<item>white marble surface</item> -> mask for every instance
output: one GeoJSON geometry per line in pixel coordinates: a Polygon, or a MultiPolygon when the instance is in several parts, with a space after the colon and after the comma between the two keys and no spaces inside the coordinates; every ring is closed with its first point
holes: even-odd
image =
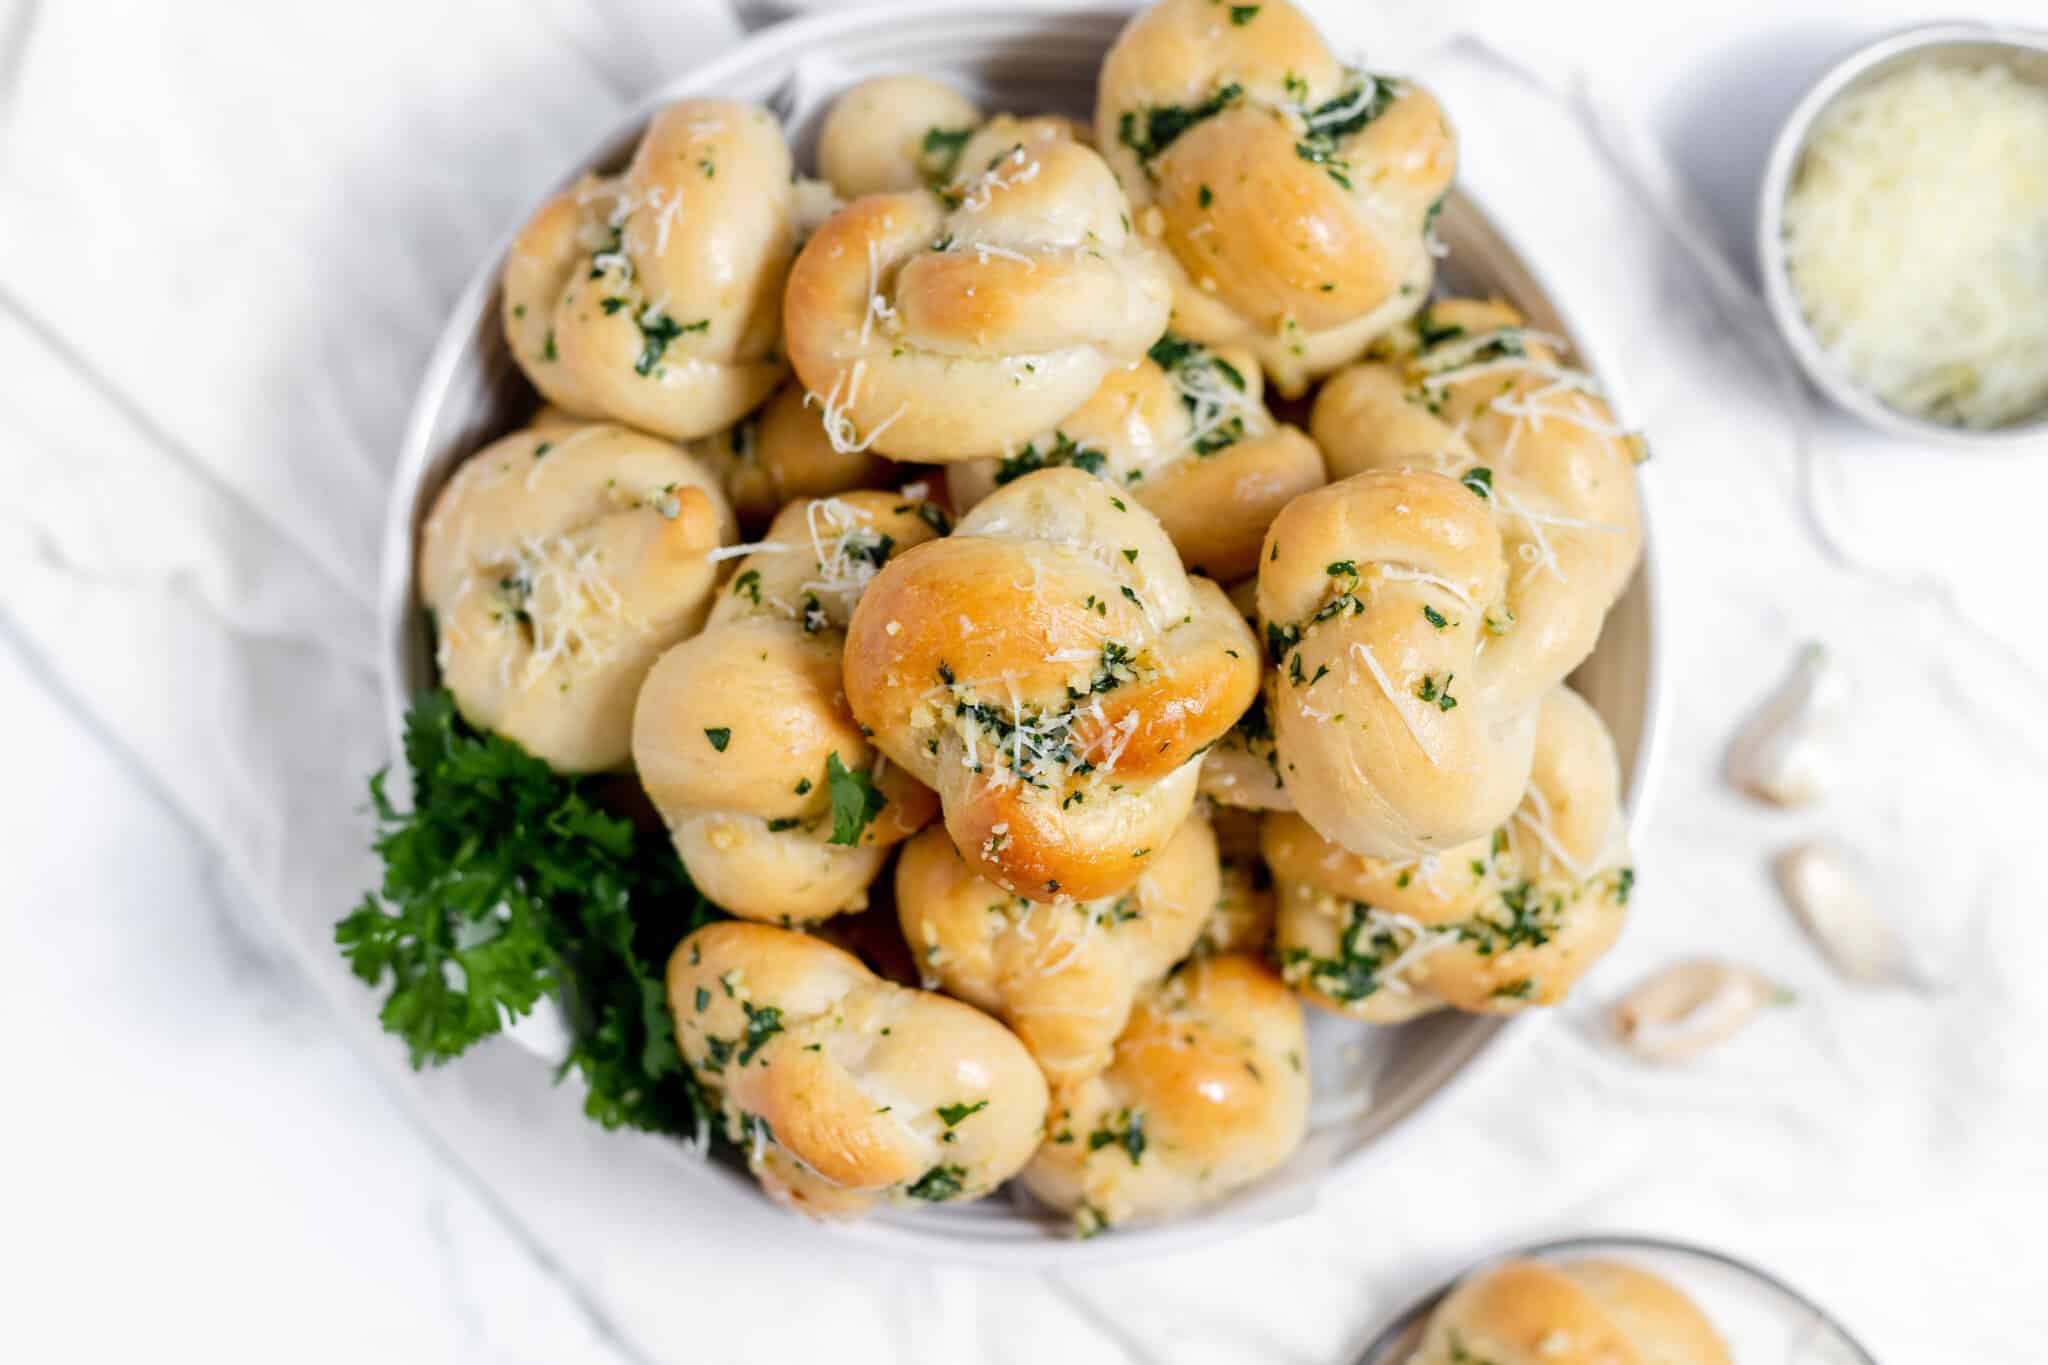
{"type": "MultiPolygon", "coordinates": [[[[716,43],[720,12],[553,1],[525,8],[435,3],[283,14],[193,4],[140,17],[81,4],[0,9],[0,445],[7,481],[0,695],[15,764],[0,794],[0,947],[13,967],[0,1007],[24,1070],[0,1134],[0,1260],[9,1288],[0,1357],[457,1360],[784,1359],[1342,1362],[1409,1294],[1500,1245],[1596,1227],[1655,1230],[1715,1243],[1785,1273],[1835,1309],[1889,1361],[2028,1361],[2048,1330],[2037,1230],[2048,1196],[2039,876],[2029,856],[2048,797],[2042,656],[2003,604],[2029,602],[2048,555],[1957,490],[2038,506],[2044,462],[2007,471],[1869,442],[1824,419],[1815,443],[1846,477],[1833,528],[1881,577],[1847,566],[1810,534],[1788,422],[1732,308],[1626,193],[1566,109],[1454,52],[1429,65],[1465,136],[1467,167],[1618,348],[1659,453],[1651,471],[1674,612],[1672,753],[1631,931],[1588,990],[1483,1094],[1467,1095],[1405,1164],[1337,1190],[1297,1222],[1172,1259],[1075,1274],[1011,1275],[896,1263],[696,1188],[646,1143],[596,1133],[519,1057],[499,1048],[417,1082],[375,1038],[367,995],[301,964],[363,877],[355,783],[382,750],[362,671],[377,490],[412,373],[470,259],[613,106],[716,43]],[[1843,651],[1862,689],[1852,779],[1824,810],[1787,817],[1744,804],[1713,777],[1719,746],[1742,709],[1810,635],[1843,651]],[[1774,900],[1764,856],[1816,829],[1864,843],[1945,990],[1927,998],[1836,985],[1774,900]],[[1760,963],[1802,997],[1693,1069],[1653,1075],[1617,1059],[1587,1027],[1601,999],[1671,955],[1709,951],[1760,963]],[[147,158],[125,143],[142,106],[160,110],[147,158]]],[[[1423,50],[1465,26],[1567,90],[1575,69],[1704,196],[1710,234],[1739,245],[1767,131],[1826,53],[1911,11],[1815,0],[1790,8],[1568,4],[1519,18],[1506,7],[1390,5],[1361,17],[1423,50]]]]}

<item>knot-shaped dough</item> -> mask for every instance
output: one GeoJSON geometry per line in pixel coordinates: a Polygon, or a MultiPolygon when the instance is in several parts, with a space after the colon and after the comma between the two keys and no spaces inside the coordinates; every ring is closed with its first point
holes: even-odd
{"type": "Polygon", "coordinates": [[[943,191],[956,180],[988,166],[994,158],[1017,147],[1055,138],[1087,143],[1088,129],[1060,115],[1016,116],[1002,113],[986,119],[970,99],[945,84],[921,76],[899,75],[872,79],[850,88],[831,106],[820,129],[818,159],[821,174],[841,199],[926,188],[943,191]]]}
{"type": "Polygon", "coordinates": [[[1494,516],[1509,568],[1502,598],[1479,603],[1485,627],[1485,667],[1506,686],[1532,699],[1544,695],[1589,655],[1606,615],[1625,587],[1641,554],[1640,496],[1633,468],[1645,450],[1641,437],[1620,428],[1591,377],[1560,363],[1561,341],[1528,328],[1517,311],[1500,302],[1449,300],[1434,304],[1391,338],[1386,357],[1342,371],[1322,387],[1313,410],[1312,427],[1337,479],[1371,470],[1427,470],[1459,480],[1494,516]]]}
{"type": "Polygon", "coordinates": [[[1626,857],[1617,765],[1611,740],[1597,714],[1579,696],[1560,686],[1539,707],[1535,754],[1525,798],[1510,820],[1488,836],[1419,860],[1397,862],[1360,857],[1325,841],[1297,814],[1266,816],[1262,849],[1280,893],[1276,943],[1286,979],[1314,1003],[1375,1023],[1394,1023],[1446,1005],[1468,1011],[1501,1013],[1557,1003],[1619,934],[1634,878],[1626,857]]]}
{"type": "Polygon", "coordinates": [[[1096,138],[1128,193],[1142,231],[1160,242],[1178,266],[1174,298],[1175,330],[1207,342],[1250,345],[1284,394],[1298,395],[1312,378],[1356,357],[1373,335],[1423,303],[1433,271],[1428,227],[1455,171],[1455,140],[1434,97],[1414,84],[1343,66],[1306,16],[1285,0],[1250,6],[1219,5],[1210,0],[1164,0],[1131,19],[1105,59],[1098,86],[1096,138]]]}
{"type": "Polygon", "coordinates": [[[828,220],[804,246],[791,273],[783,308],[787,347],[798,376],[820,406],[833,443],[843,449],[874,449],[902,459],[957,460],[1017,445],[1060,422],[1089,398],[1110,372],[1136,361],[1166,327],[1168,288],[1156,255],[1137,242],[1116,180],[1097,154],[1043,122],[981,162],[966,162],[991,140],[984,129],[964,149],[962,174],[942,189],[875,195],[857,200],[828,220]]]}
{"type": "Polygon", "coordinates": [[[849,628],[845,679],[854,715],[873,731],[875,746],[939,792],[948,830],[962,854],[996,885],[1032,900],[1091,899],[1119,894],[1139,878],[1186,819],[1196,793],[1201,751],[1227,730],[1251,699],[1258,677],[1257,645],[1242,618],[1214,582],[1187,576],[1155,517],[1102,482],[1075,469],[1047,469],[1002,487],[965,516],[951,536],[913,549],[887,566],[863,596],[849,628]]]}
{"type": "Polygon", "coordinates": [[[786,371],[777,349],[780,298],[795,244],[795,194],[790,153],[774,117],[758,106],[708,99],[679,102],[656,113],[622,176],[586,177],[545,204],[514,241],[504,267],[503,321],[510,350],[530,381],[549,401],[576,415],[611,418],[681,441],[728,427],[763,400],[786,371]]]}
{"type": "Polygon", "coordinates": [[[1307,493],[1285,508],[1269,531],[1257,587],[1267,650],[1279,673],[1267,695],[1281,778],[1295,807],[1326,837],[1354,851],[1389,858],[1439,851],[1491,830],[1511,811],[1526,781],[1535,719],[1525,678],[1487,666],[1489,608],[1501,600],[1509,575],[1491,505],[1451,478],[1429,473],[1370,472],[1307,493]]]}
{"type": "Polygon", "coordinates": [[[948,471],[948,486],[958,506],[970,507],[993,489],[1035,469],[1066,464],[1096,474],[1145,505],[1160,521],[1188,569],[1228,583],[1256,572],[1263,533],[1282,507],[1295,496],[1324,482],[1323,462],[1313,443],[1295,426],[1276,422],[1263,402],[1263,378],[1255,359],[1244,349],[1215,350],[1168,333],[1136,366],[1112,373],[1090,399],[1058,426],[999,456],[967,462],[948,471]]]}
{"type": "Polygon", "coordinates": [[[1732,1356],[1716,1329],[1690,1298],[1662,1278],[1625,1263],[1591,1260],[1551,1263],[1513,1259],[1469,1275],[1433,1311],[1410,1365],[1580,1365],[1731,1365],[1732,1356]]]}
{"type": "Polygon", "coordinates": [[[1144,993],[1116,1045],[1114,1059],[1102,1074],[1057,1091],[1047,1139],[1021,1177],[1033,1196],[1071,1215],[1083,1236],[1130,1219],[1173,1214],[1221,1198],[1275,1169],[1296,1150],[1306,1132],[1309,1095],[1304,1022],[1299,1004],[1265,964],[1247,953],[1197,959],[1144,993]]]}
{"type": "Polygon", "coordinates": [[[1003,1026],[962,1002],[882,981],[850,954],[797,932],[728,921],[699,929],[681,942],[667,965],[667,993],[682,1056],[767,1192],[789,1207],[820,1216],[855,1217],[883,1201],[949,1202],[980,1197],[1022,1168],[1040,1138],[1047,1108],[1047,1086],[1026,1049],[1003,1026]]]}
{"type": "Polygon", "coordinates": [[[646,677],[633,715],[633,758],[643,787],[668,825],[679,854],[698,890],[732,914],[765,922],[806,923],[865,907],[867,890],[893,847],[937,815],[937,799],[928,788],[875,753],[847,706],[841,676],[846,622],[862,589],[894,553],[932,538],[944,523],[936,506],[891,493],[855,492],[839,498],[793,502],[775,519],[767,541],[744,558],[718,597],[703,632],[667,651],[646,677]]]}
{"type": "Polygon", "coordinates": [[[1220,895],[1217,845],[1199,812],[1188,819],[1142,876],[1120,896],[1045,904],[1007,894],[986,880],[958,853],[943,828],[931,828],[905,845],[895,876],[896,903],[903,934],[930,983],[1000,1018],[1016,1032],[1054,1086],[1080,1079],[1104,1069],[1140,988],[1157,979],[1192,949],[1220,895]]]}
{"type": "Polygon", "coordinates": [[[551,418],[494,442],[467,460],[443,486],[422,529],[418,565],[420,597],[436,624],[440,675],[471,725],[508,737],[560,772],[588,772],[620,767],[628,757],[633,700],[660,652],[699,628],[709,607],[716,573],[706,556],[737,535],[732,512],[711,473],[673,445],[621,427],[551,418]]]}
{"type": "Polygon", "coordinates": [[[716,473],[745,532],[759,532],[791,499],[825,497],[859,488],[886,487],[897,481],[900,471],[893,463],[871,452],[837,450],[826,435],[819,415],[798,384],[786,384],[760,410],[727,429],[687,443],[686,449],[716,473]]]}

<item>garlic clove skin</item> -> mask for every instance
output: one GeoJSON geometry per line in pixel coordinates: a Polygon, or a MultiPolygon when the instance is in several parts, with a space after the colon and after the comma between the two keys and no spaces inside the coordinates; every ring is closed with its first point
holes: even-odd
{"type": "Polygon", "coordinates": [[[1618,1042],[1637,1058],[1662,1065],[1688,1061],[1737,1033],[1764,1007],[1789,1003],[1792,995],[1762,973],[1740,965],[1712,959],[1696,959],[1670,964],[1638,985],[1612,1007],[1608,1019],[1618,1042]]]}
{"type": "Polygon", "coordinates": [[[1781,892],[1801,924],[1831,965],[1846,978],[1865,984],[1915,984],[1919,981],[1900,935],[1865,889],[1859,860],[1843,846],[1823,841],[1804,843],[1788,848],[1774,860],[1773,869],[1781,892]]]}
{"type": "Polygon", "coordinates": [[[1760,800],[1783,807],[1805,806],[1819,799],[1835,774],[1829,722],[1843,709],[1848,697],[1848,684],[1824,647],[1816,642],[1803,646],[1786,678],[1759,706],[1729,744],[1725,768],[1728,781],[1760,800]]]}

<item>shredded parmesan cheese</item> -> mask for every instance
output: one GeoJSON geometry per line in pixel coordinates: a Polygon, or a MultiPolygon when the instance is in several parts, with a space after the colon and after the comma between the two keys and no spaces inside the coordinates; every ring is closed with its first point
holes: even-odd
{"type": "Polygon", "coordinates": [[[1784,235],[1789,273],[1800,304],[1822,345],[1858,385],[1897,409],[1942,422],[1981,429],[2003,425],[2048,405],[2048,90],[1997,65],[1976,69],[1922,61],[1851,91],[1833,103],[1817,121],[1784,204],[1784,235]]]}

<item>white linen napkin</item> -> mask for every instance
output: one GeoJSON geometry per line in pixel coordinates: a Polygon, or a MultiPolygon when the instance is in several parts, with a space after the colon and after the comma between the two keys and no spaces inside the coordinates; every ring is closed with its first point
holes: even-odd
{"type": "Polygon", "coordinates": [[[457,288],[511,218],[635,95],[731,42],[739,26],[721,3],[397,4],[253,8],[204,0],[157,12],[83,1],[39,8],[6,39],[0,155],[0,467],[16,492],[0,519],[7,623],[218,849],[254,922],[413,1102],[429,1132],[532,1233],[630,1355],[903,1360],[1337,1360],[1407,1296],[1476,1255],[1518,1239],[1615,1223],[1756,1249],[1854,1322],[1888,1359],[2003,1358],[2042,1312],[2023,1277],[2021,1200],[2044,1176],[2014,1136],[2048,1124],[2048,1099],[2030,1049],[2048,1019],[2028,966],[2038,890],[2027,847],[2048,797],[2043,664],[2021,623],[2041,562],[2022,525],[1945,513],[1951,490],[1993,482],[2037,506],[2041,469],[1880,451],[1821,419],[1845,557],[1824,553],[1802,511],[1799,437],[1808,409],[1760,337],[1720,225],[1685,206],[1648,123],[1646,87],[1707,78],[1690,64],[1729,23],[1705,7],[1637,7],[1603,17],[1597,39],[1551,11],[1501,5],[1320,6],[1329,20],[1432,80],[1461,128],[1465,173],[1617,354],[1658,453],[1650,468],[1675,694],[1670,766],[1630,935],[1574,1007],[1373,1175],[1330,1188],[1311,1215],[1208,1249],[1138,1265],[1033,1277],[899,1264],[686,1178],[667,1143],[598,1132],[528,1058],[498,1045],[428,1077],[411,1077],[329,944],[329,926],[370,879],[360,781],[388,757],[375,698],[372,598],[385,483],[420,367],[457,288]],[[1747,808],[1712,776],[1734,720],[1809,635],[1829,639],[1862,685],[1850,781],[1824,810],[1782,818],[1747,808]],[[1846,832],[1884,864],[1887,903],[1938,961],[1947,992],[1933,1000],[1836,986],[1772,898],[1763,853],[1814,829],[1846,832]],[[1803,1001],[1683,1074],[1650,1074],[1616,1057],[1592,1028],[1596,1007],[1634,974],[1678,953],[1749,959],[1790,980],[1803,1001]],[[1926,1308],[2002,1302],[2010,1311],[1959,1318],[1926,1308]]]}

